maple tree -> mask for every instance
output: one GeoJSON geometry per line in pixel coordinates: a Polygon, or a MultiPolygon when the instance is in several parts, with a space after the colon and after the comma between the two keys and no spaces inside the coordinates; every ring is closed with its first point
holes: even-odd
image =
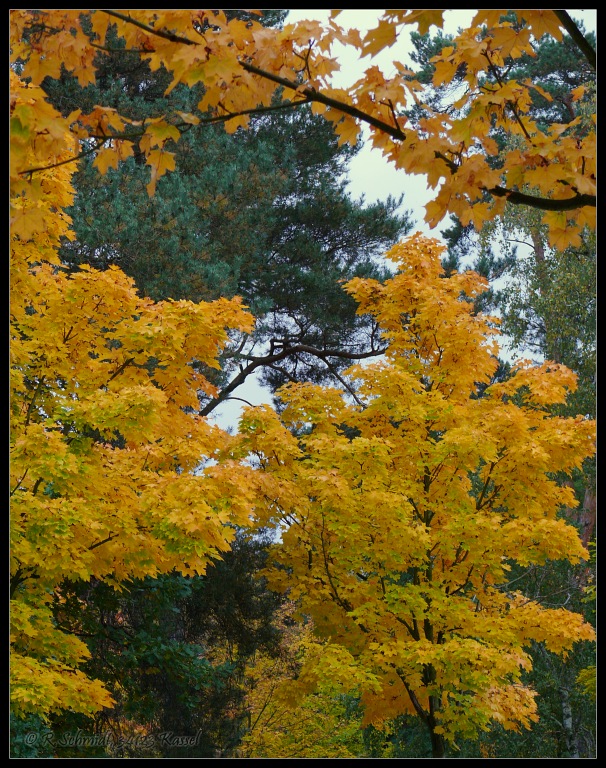
{"type": "MultiPolygon", "coordinates": [[[[510,354],[528,354],[563,363],[578,374],[578,388],[564,403],[554,406],[554,414],[595,414],[595,373],[596,249],[595,234],[584,229],[576,246],[557,251],[549,246],[548,232],[539,209],[511,207],[497,220],[484,222],[479,232],[459,222],[442,234],[449,242],[448,268],[458,268],[462,260],[490,279],[507,278],[476,302],[476,306],[496,308],[503,317],[502,327],[510,354]]],[[[527,678],[539,693],[540,721],[529,735],[503,734],[498,729],[487,734],[497,755],[573,757],[592,755],[595,735],[595,709],[578,691],[575,680],[581,667],[592,664],[596,648],[588,647],[563,660],[538,646],[530,648],[534,666],[527,678]]],[[[547,35],[534,48],[535,56],[506,60],[506,77],[517,80],[530,78],[551,94],[550,102],[535,92],[530,110],[538,124],[566,124],[576,119],[586,123],[595,112],[595,73],[569,37],[558,43],[547,35]],[[583,83],[588,87],[583,101],[573,101],[569,94],[583,83]]],[[[581,597],[592,568],[563,562],[517,569],[516,576],[529,594],[544,594],[551,604],[566,604],[593,620],[581,597]]],[[[564,482],[573,483],[580,505],[565,512],[586,545],[593,535],[596,511],[594,459],[590,458],[564,482]]],[[[453,41],[438,35],[412,36],[416,49],[412,57],[420,71],[416,77],[430,83],[435,72],[431,60],[453,41]]],[[[434,88],[432,110],[447,109],[452,97],[449,88],[434,88]]],[[[496,135],[496,141],[504,148],[511,144],[510,137],[496,135]]],[[[516,24],[515,13],[509,13],[508,20],[516,24]]],[[[479,756],[476,750],[467,756],[479,756]]]]}
{"type": "Polygon", "coordinates": [[[70,238],[69,219],[63,211],[74,195],[70,183],[74,146],[58,114],[46,103],[42,89],[11,76],[11,202],[15,213],[11,235],[11,604],[11,698],[17,715],[52,713],[64,709],[90,714],[112,701],[99,681],[88,679],[77,667],[90,653],[76,634],[61,631],[50,607],[53,598],[60,600],[63,579],[102,579],[118,588],[126,580],[178,569],[184,574],[203,573],[209,561],[228,549],[236,525],[248,525],[252,502],[242,475],[246,468],[211,461],[229,436],[198,415],[200,390],[213,395],[214,388],[196,368],[196,363],[212,367],[232,328],[245,332],[252,328],[252,318],[237,299],[196,304],[187,301],[155,303],[138,295],[131,280],[115,267],[101,273],[86,265],[73,275],[64,272],[56,252],[62,237],[70,238]],[[25,166],[48,164],[51,159],[56,165],[28,180],[20,173],[25,166]]]}
{"type": "MultiPolygon", "coordinates": [[[[263,335],[337,350],[342,337],[350,347],[362,320],[356,317],[353,298],[346,301],[338,280],[355,275],[381,275],[368,258],[396,240],[405,218],[393,215],[395,203],[364,205],[345,194],[344,168],[356,149],[339,145],[329,125],[306,109],[262,116],[248,131],[229,136],[219,127],[184,134],[175,148],[176,172],[159,180],[153,198],[144,192],[149,170],[135,140],[132,157],[101,175],[93,164],[94,154],[81,159],[72,181],[77,193],[69,210],[74,236],[58,250],[62,263],[71,269],[89,261],[100,269],[114,263],[135,279],[139,292],[156,300],[169,298],[196,300],[240,294],[259,318],[243,352],[238,339],[223,350],[220,370],[203,371],[212,382],[223,381],[233,368],[232,351],[239,346],[238,362],[263,335]],[[300,329],[295,340],[294,317],[300,329]]],[[[190,753],[183,748],[172,751],[177,756],[213,756],[215,748],[225,750],[239,734],[239,666],[246,650],[240,635],[226,639],[196,635],[189,623],[189,609],[194,597],[200,616],[214,612],[208,594],[213,575],[220,567],[226,599],[234,552],[228,552],[221,563],[195,579],[175,574],[132,581],[118,594],[102,581],[61,584],[63,602],[55,608],[62,627],[74,626],[85,639],[91,654],[81,668],[87,675],[103,682],[116,703],[91,718],[61,713],[50,718],[56,741],[79,728],[134,738],[131,756],[137,756],[136,731],[189,733],[196,742],[190,753]],[[209,664],[216,643],[234,644],[239,650],[225,663],[209,664]],[[181,598],[190,589],[192,600],[181,598]]],[[[190,109],[201,97],[201,88],[177,87],[168,100],[161,97],[171,77],[164,70],[152,73],[144,63],[118,49],[98,62],[97,85],[81,89],[75,78],[63,72],[59,80],[45,79],[42,85],[47,99],[65,115],[79,106],[86,111],[96,104],[117,107],[134,119],[158,116],[169,106],[190,109]]],[[[296,354],[279,362],[302,370],[296,354]]],[[[216,404],[218,397],[199,392],[202,403],[216,404]]],[[[238,615],[247,608],[238,593],[238,615]]],[[[163,756],[171,755],[169,745],[159,745],[163,756]]],[[[269,371],[283,376],[276,363],[269,371]]],[[[225,625],[236,633],[233,621],[225,625]]]]}
{"type": "MultiPolygon", "coordinates": [[[[448,114],[431,112],[414,124],[405,116],[410,103],[423,104],[423,87],[397,59],[388,75],[372,64],[362,78],[348,88],[332,88],[331,76],[339,67],[338,58],[330,54],[334,43],[352,47],[362,56],[372,56],[397,44],[398,37],[415,24],[422,35],[433,25],[442,27],[444,10],[387,10],[363,38],[358,30],[343,30],[337,22],[339,11],[332,11],[328,25],[306,20],[279,30],[266,28],[254,20],[228,19],[222,11],[189,10],[135,11],[94,11],[91,24],[93,40],[82,30],[79,11],[11,11],[11,56],[34,85],[49,77],[57,78],[63,69],[74,73],[83,86],[95,81],[94,56],[104,46],[109,25],[114,25],[129,51],[138,52],[154,71],[164,66],[173,76],[168,93],[179,83],[204,85],[204,95],[197,107],[205,117],[181,111],[139,123],[119,115],[115,110],[97,107],[87,114],[73,112],[64,122],[77,139],[92,138],[96,165],[102,173],[130,155],[135,135],[150,167],[149,194],[154,192],[158,178],[175,168],[173,145],[190,126],[220,121],[230,133],[247,126],[251,114],[307,103],[333,124],[341,142],[356,143],[363,123],[369,128],[371,144],[406,174],[422,174],[437,195],[426,207],[426,221],[434,227],[450,212],[475,225],[501,214],[507,202],[543,209],[551,244],[560,249],[578,242],[580,230],[595,223],[595,114],[587,124],[577,119],[565,124],[541,125],[530,114],[533,91],[549,100],[552,96],[530,79],[517,81],[504,78],[505,60],[533,56],[533,43],[548,35],[559,41],[566,29],[579,51],[595,70],[595,52],[566,11],[518,10],[516,25],[505,19],[507,10],[479,10],[470,24],[435,59],[434,83],[452,83],[463,66],[465,89],[448,114]],[[506,152],[500,152],[494,135],[505,133],[513,142],[506,152]],[[283,94],[281,102],[274,102],[278,90],[283,94]]],[[[583,84],[569,95],[574,102],[585,97],[583,84]]]]}
{"type": "Polygon", "coordinates": [[[496,319],[473,312],[472,298],[487,286],[474,272],[442,276],[440,244],[417,235],[389,252],[399,272],[385,283],[352,280],[346,287],[359,303],[359,311],[376,316],[389,343],[385,361],[352,368],[348,373],[357,383],[355,402],[342,391],[305,384],[286,385],[281,392],[285,407],[281,419],[269,409],[247,409],[241,422],[242,446],[258,463],[260,520],[283,526],[282,542],[273,555],[279,567],[270,574],[270,585],[287,590],[335,647],[347,652],[342,664],[368,676],[364,697],[366,723],[377,723],[406,712],[418,715],[429,730],[434,757],[443,756],[446,741],[460,736],[472,738],[494,720],[508,729],[530,726],[537,716],[533,692],[520,682],[522,670],[530,668],[529,645],[536,640],[553,652],[566,655],[577,641],[594,639],[594,630],[579,613],[546,607],[522,593],[508,575],[513,567],[564,559],[575,563],[588,557],[575,528],[557,514],[563,506],[576,507],[573,489],[556,483],[554,473],[569,473],[594,451],[594,423],[582,417],[554,417],[548,409],[576,387],[575,375],[560,364],[519,362],[509,381],[490,383],[497,366],[496,319]]]}

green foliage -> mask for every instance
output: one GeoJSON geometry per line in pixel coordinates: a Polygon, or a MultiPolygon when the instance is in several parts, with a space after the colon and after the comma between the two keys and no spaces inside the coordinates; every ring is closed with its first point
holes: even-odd
{"type": "Polygon", "coordinates": [[[86,667],[88,674],[103,681],[117,701],[115,708],[102,712],[93,720],[65,715],[53,719],[53,741],[62,746],[60,756],[93,756],[90,748],[72,747],[68,737],[79,729],[86,733],[111,733],[115,736],[100,750],[115,757],[214,757],[216,750],[231,750],[238,745],[244,721],[242,675],[247,659],[259,649],[271,652],[278,638],[271,619],[279,601],[255,575],[265,560],[265,542],[247,540],[240,534],[232,549],[202,577],[188,578],[175,573],[131,582],[121,593],[101,582],[93,584],[64,584],[62,599],[55,604],[57,619],[73,631],[76,625],[93,653],[86,667]],[[168,733],[193,742],[184,746],[160,735],[168,733]]]}
{"type": "MultiPolygon", "coordinates": [[[[596,74],[585,59],[579,55],[579,51],[569,35],[565,34],[560,42],[546,35],[536,49],[536,54],[533,58],[525,54],[513,64],[510,75],[513,79],[520,80],[532,78],[533,83],[545,90],[550,95],[551,100],[547,99],[536,90],[532,90],[532,95],[535,113],[545,128],[549,125],[561,123],[566,125],[578,115],[579,104],[574,104],[570,92],[584,83],[595,82],[596,74]]],[[[595,49],[596,41],[595,33],[586,33],[582,21],[576,21],[577,25],[595,49]]]]}
{"type": "Polygon", "coordinates": [[[509,284],[500,294],[500,303],[503,308],[503,328],[517,348],[527,348],[552,360],[563,363],[579,374],[581,387],[569,401],[569,412],[595,414],[596,328],[596,272],[595,243],[588,237],[585,247],[565,250],[562,254],[547,249],[542,259],[519,260],[516,271],[509,284]]]}
{"type": "Polygon", "coordinates": [[[52,732],[38,715],[29,715],[24,718],[19,718],[10,714],[10,757],[22,759],[43,758],[53,758],[52,741],[52,732]]]}

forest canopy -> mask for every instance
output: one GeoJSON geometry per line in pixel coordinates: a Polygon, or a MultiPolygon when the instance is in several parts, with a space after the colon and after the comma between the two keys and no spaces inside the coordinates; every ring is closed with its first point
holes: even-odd
{"type": "Polygon", "coordinates": [[[385,10],[368,32],[342,28],[337,10],[327,20],[289,23],[287,12],[218,10],[14,10],[10,11],[11,697],[14,756],[83,756],[67,737],[78,729],[113,735],[94,756],[186,756],[179,745],[154,739],[183,723],[189,756],[442,756],[498,748],[506,756],[529,756],[510,734],[528,730],[556,756],[592,756],[591,687],[595,669],[592,564],[595,510],[595,238],[596,172],[595,39],[564,10],[477,11],[468,28],[446,35],[441,10],[385,10]],[[370,204],[347,193],[347,169],[365,139],[404,175],[420,175],[432,191],[424,221],[433,228],[450,219],[444,242],[418,234],[401,198],[370,204]],[[223,430],[208,417],[254,374],[261,374],[275,405],[245,408],[237,430],[223,430]],[[358,82],[335,87],[336,42],[370,62],[358,82]],[[500,329],[540,354],[511,363],[500,359],[500,329]],[[398,45],[407,35],[414,42],[413,64],[398,61],[398,45]],[[390,49],[395,57],[383,73],[372,58],[390,49]],[[511,244],[523,239],[531,256],[522,261],[511,244]],[[492,286],[500,274],[511,278],[505,290],[492,286]]]}

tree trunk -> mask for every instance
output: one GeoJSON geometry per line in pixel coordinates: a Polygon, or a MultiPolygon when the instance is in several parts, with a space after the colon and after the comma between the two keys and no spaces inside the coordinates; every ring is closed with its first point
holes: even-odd
{"type": "Polygon", "coordinates": [[[597,501],[594,488],[586,488],[584,498],[583,505],[578,515],[578,518],[583,527],[581,534],[582,543],[586,546],[592,537],[595,529],[597,501]]]}
{"type": "Polygon", "coordinates": [[[432,726],[429,726],[431,743],[432,749],[432,758],[445,758],[445,742],[444,737],[440,734],[436,734],[432,726]]]}
{"type": "Polygon", "coordinates": [[[563,686],[559,688],[562,710],[562,721],[567,751],[570,758],[580,758],[574,733],[572,709],[570,701],[570,690],[563,686]]]}

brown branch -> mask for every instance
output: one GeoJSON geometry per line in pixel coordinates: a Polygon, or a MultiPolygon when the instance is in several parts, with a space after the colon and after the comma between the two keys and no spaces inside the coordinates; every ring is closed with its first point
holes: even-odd
{"type": "Polygon", "coordinates": [[[43,375],[40,379],[33,394],[27,410],[25,421],[25,427],[29,426],[31,414],[32,412],[35,400],[41,389],[45,381],[45,376],[43,375]]]}
{"type": "Polygon", "coordinates": [[[596,52],[575,23],[566,10],[553,10],[553,12],[587,60],[591,67],[595,70],[597,69],[597,57],[596,52]]]}
{"type": "Polygon", "coordinates": [[[29,471],[29,466],[25,471],[21,478],[18,480],[16,485],[14,489],[10,491],[9,496],[12,496],[20,487],[22,482],[23,482],[29,471]]]}
{"type": "Polygon", "coordinates": [[[415,694],[400,671],[397,671],[397,673],[406,688],[407,691],[415,710],[422,721],[426,724],[428,723],[429,715],[423,707],[417,698],[415,694]]]}
{"type": "Polygon", "coordinates": [[[367,352],[357,353],[346,352],[341,350],[323,350],[304,344],[297,344],[290,346],[286,346],[279,352],[271,352],[264,356],[242,356],[250,361],[221,391],[218,396],[209,401],[198,413],[202,416],[207,416],[236,389],[258,368],[265,366],[271,367],[276,363],[298,353],[304,353],[316,356],[326,362],[325,357],[337,357],[343,359],[358,360],[380,355],[387,351],[383,348],[371,350],[367,352]]]}
{"type": "Polygon", "coordinates": [[[40,578],[33,568],[29,568],[29,573],[27,573],[19,567],[13,575],[11,575],[10,580],[9,596],[11,599],[19,586],[28,579],[36,579],[40,578]]]}
{"type": "MultiPolygon", "coordinates": [[[[417,626],[411,627],[406,620],[396,614],[392,610],[387,609],[396,621],[402,624],[407,630],[414,640],[418,641],[420,639],[417,626]]],[[[412,619],[414,620],[416,625],[416,620],[412,619]]]]}
{"type": "Polygon", "coordinates": [[[175,43],[180,43],[190,45],[195,45],[200,44],[195,41],[171,33],[158,30],[134,19],[131,17],[114,10],[100,9],[100,11],[133,25],[149,33],[175,43]]]}
{"type": "Polygon", "coordinates": [[[358,397],[355,391],[339,374],[331,363],[323,357],[321,357],[322,361],[324,362],[331,374],[341,385],[350,395],[357,405],[364,409],[366,406],[358,397]]]}
{"type": "Polygon", "coordinates": [[[326,550],[324,534],[325,528],[325,517],[322,512],[322,529],[320,533],[320,540],[324,565],[324,571],[328,579],[329,585],[332,591],[334,601],[348,613],[353,610],[353,606],[345,599],[340,596],[330,571],[328,554],[326,550]]]}
{"type": "Polygon", "coordinates": [[[474,569],[474,564],[469,569],[469,570],[464,582],[453,591],[447,593],[448,597],[451,597],[456,594],[462,591],[469,583],[469,579],[474,569]]]}
{"type": "Polygon", "coordinates": [[[121,373],[130,365],[134,362],[135,358],[131,357],[124,361],[109,378],[105,386],[108,384],[121,373]]]}
{"type": "Polygon", "coordinates": [[[416,516],[420,522],[425,523],[425,519],[423,515],[422,515],[415,502],[412,498],[409,497],[408,500],[412,507],[416,516]]]}
{"type": "Polygon", "coordinates": [[[366,113],[353,106],[324,95],[313,88],[266,71],[249,63],[240,61],[240,64],[245,71],[252,73],[276,83],[305,96],[306,100],[321,103],[360,120],[401,141],[405,141],[406,136],[398,126],[393,126],[366,113]]]}
{"type": "Polygon", "coordinates": [[[518,205],[526,205],[540,210],[563,211],[574,210],[586,206],[596,207],[596,196],[587,194],[578,194],[573,197],[561,199],[541,198],[497,186],[487,190],[485,190],[495,197],[506,197],[508,202],[518,205]]]}
{"type": "Polygon", "coordinates": [[[487,474],[484,485],[478,498],[476,502],[476,511],[482,508],[484,498],[488,489],[490,483],[492,471],[496,465],[496,462],[491,462],[490,467],[487,474]]]}
{"type": "Polygon", "coordinates": [[[27,176],[27,175],[32,176],[35,172],[39,172],[62,166],[69,163],[75,162],[95,152],[108,140],[114,138],[113,136],[97,137],[97,136],[92,137],[98,139],[98,143],[94,147],[90,148],[71,158],[45,166],[30,168],[20,172],[20,175],[27,176]]]}
{"type": "MultiPolygon", "coordinates": [[[[508,100],[507,105],[511,110],[517,123],[520,127],[526,138],[533,145],[532,138],[523,123],[520,116],[514,103],[508,100]]],[[[483,55],[487,59],[489,71],[491,71],[500,87],[503,89],[504,83],[497,68],[492,62],[487,51],[485,51],[483,55]]]]}
{"type": "MultiPolygon", "coordinates": [[[[353,106],[325,96],[309,86],[305,86],[273,74],[246,62],[241,62],[241,66],[247,71],[251,72],[304,95],[307,102],[319,102],[344,113],[352,116],[368,124],[398,140],[403,141],[407,138],[399,126],[395,127],[364,112],[353,106]]],[[[573,210],[585,206],[596,206],[596,196],[586,194],[578,194],[570,198],[560,199],[540,198],[498,186],[485,190],[490,194],[496,197],[507,197],[508,202],[518,205],[524,205],[541,210],[562,211],[573,210]]],[[[451,159],[440,152],[434,152],[435,158],[443,161],[454,175],[458,170],[458,165],[451,159]]],[[[293,102],[293,107],[305,101],[293,102]]]]}
{"type": "MultiPolygon", "coordinates": [[[[30,168],[19,173],[24,176],[47,170],[80,160],[96,152],[109,140],[116,140],[136,142],[146,133],[144,129],[127,133],[117,133],[109,135],[101,135],[94,133],[89,134],[88,138],[97,140],[96,145],[66,160],[40,167],[30,168]]],[[[259,115],[295,107],[310,102],[306,99],[296,103],[286,102],[269,106],[252,108],[233,113],[229,113],[201,119],[197,126],[204,127],[226,122],[236,117],[247,115],[259,115]]],[[[196,127],[190,123],[177,122],[173,125],[183,133],[185,129],[190,130],[196,127]]]]}
{"type": "Polygon", "coordinates": [[[110,534],[109,536],[102,540],[88,547],[89,552],[90,551],[110,541],[115,538],[117,538],[118,534],[110,534]]]}

